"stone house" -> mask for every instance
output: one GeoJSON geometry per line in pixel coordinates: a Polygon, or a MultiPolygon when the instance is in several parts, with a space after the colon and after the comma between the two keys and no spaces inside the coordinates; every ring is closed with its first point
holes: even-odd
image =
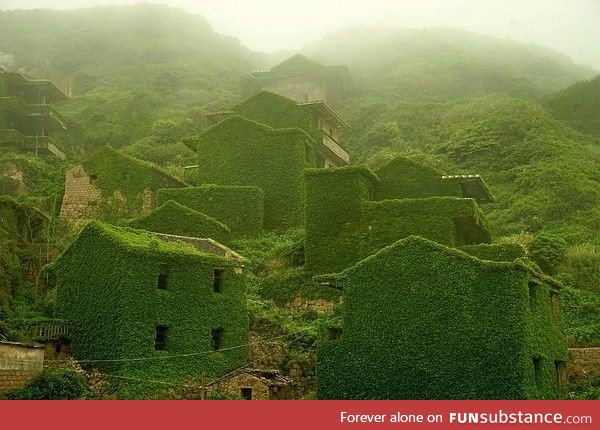
{"type": "Polygon", "coordinates": [[[250,186],[259,187],[264,193],[264,227],[268,229],[282,229],[299,226],[303,223],[304,193],[303,172],[306,167],[315,167],[315,155],[314,142],[306,132],[298,128],[276,129],[240,116],[234,115],[213,126],[198,136],[198,167],[197,182],[201,184],[215,184],[223,186],[250,186]]]}
{"type": "Polygon", "coordinates": [[[316,155],[316,167],[346,166],[350,161],[350,157],[347,151],[340,144],[341,135],[349,126],[330,105],[322,101],[298,102],[283,96],[266,91],[261,91],[227,111],[214,113],[208,118],[216,122],[234,115],[238,115],[246,118],[277,129],[299,128],[312,137],[316,155]]]}
{"type": "Polygon", "coordinates": [[[566,338],[561,326],[558,296],[561,288],[559,283],[533,270],[521,261],[496,261],[484,260],[419,237],[411,236],[385,248],[337,275],[321,275],[316,280],[344,290],[343,323],[337,327],[332,327],[317,352],[317,394],[320,399],[546,399],[559,398],[564,387],[565,363],[567,359],[566,338]]]}
{"type": "Polygon", "coordinates": [[[309,169],[305,171],[306,190],[305,223],[306,232],[305,247],[306,268],[313,273],[331,273],[347,268],[384,247],[410,235],[418,235],[452,247],[491,242],[491,236],[486,226],[485,218],[477,203],[491,201],[492,197],[480,176],[448,177],[432,168],[400,157],[383,166],[374,172],[365,167],[353,166],[331,169],[309,169]]]}
{"type": "Polygon", "coordinates": [[[59,113],[50,104],[59,103],[69,98],[49,80],[36,80],[30,79],[19,73],[4,71],[0,68],[0,146],[13,148],[19,151],[33,153],[37,155],[50,155],[65,160],[65,155],[51,139],[56,131],[66,129],[65,121],[59,113]]]}
{"type": "Polygon", "coordinates": [[[297,54],[266,71],[258,71],[252,72],[251,77],[247,78],[243,84],[243,92],[247,95],[263,90],[278,94],[291,99],[299,103],[303,103],[319,101],[336,104],[342,100],[351,84],[350,74],[346,66],[325,66],[309,59],[303,55],[297,54]]]}
{"type": "Polygon", "coordinates": [[[81,221],[87,219],[94,219],[115,220],[123,218],[138,216],[149,212],[156,207],[156,193],[159,188],[175,188],[188,186],[187,185],[151,163],[136,159],[123,154],[109,146],[106,146],[66,171],[65,190],[60,213],[60,217],[70,222],[81,221]]]}
{"type": "Polygon", "coordinates": [[[44,359],[44,347],[40,345],[30,345],[17,342],[11,342],[0,339],[0,398],[8,391],[25,386],[41,373],[43,369],[44,359]]]}
{"type": "Polygon", "coordinates": [[[252,369],[241,369],[237,371],[218,379],[207,385],[207,392],[217,392],[225,395],[229,397],[239,397],[245,400],[287,400],[295,398],[294,383],[290,378],[285,376],[278,370],[252,369]]]}
{"type": "MultiPolygon", "coordinates": [[[[127,377],[177,383],[203,372],[209,377],[217,377],[245,364],[247,359],[248,317],[243,269],[240,259],[210,241],[155,234],[146,231],[115,227],[92,220],[79,234],[70,246],[60,255],[51,268],[56,279],[58,315],[69,323],[69,334],[73,356],[79,360],[99,360],[95,365],[101,370],[127,377]]],[[[124,397],[139,397],[165,386],[150,385],[141,393],[120,393],[124,397]]]]}

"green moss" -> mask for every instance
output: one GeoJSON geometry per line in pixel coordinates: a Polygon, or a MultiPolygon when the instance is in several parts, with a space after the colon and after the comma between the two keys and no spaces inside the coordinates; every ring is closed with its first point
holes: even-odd
{"type": "Polygon", "coordinates": [[[111,205],[106,202],[102,208],[102,218],[113,219],[125,215],[137,215],[145,205],[146,193],[150,192],[153,204],[156,198],[155,193],[160,188],[186,187],[187,185],[156,166],[149,163],[123,154],[107,145],[80,163],[85,171],[93,180],[95,185],[100,189],[103,199],[113,198],[117,192],[126,200],[116,199],[111,205]]]}
{"type": "Polygon", "coordinates": [[[198,151],[198,183],[215,183],[221,185],[247,185],[260,187],[264,192],[264,226],[268,229],[283,229],[300,226],[303,218],[304,190],[302,172],[304,168],[315,166],[314,142],[306,133],[298,129],[275,129],[238,116],[233,116],[212,127],[199,136],[198,151]]]}
{"type": "Polygon", "coordinates": [[[162,189],[158,191],[158,203],[161,204],[167,201],[172,200],[211,217],[219,220],[231,228],[232,233],[237,236],[242,235],[254,235],[262,231],[264,207],[264,193],[260,188],[251,186],[237,186],[203,185],[204,186],[175,189],[162,189]]]}
{"type": "Polygon", "coordinates": [[[497,261],[513,261],[519,258],[525,257],[525,249],[520,244],[514,243],[509,243],[505,244],[489,244],[467,245],[458,247],[461,251],[478,258],[482,260],[497,261]]]}
{"type": "Polygon", "coordinates": [[[360,167],[343,167],[345,168],[309,170],[306,173],[307,189],[305,253],[307,270],[312,273],[325,273],[342,270],[395,241],[411,235],[418,235],[451,246],[490,242],[490,235],[486,228],[485,218],[473,199],[450,197],[436,197],[371,201],[373,194],[379,183],[378,177],[368,169],[360,167]]]}
{"type": "Polygon", "coordinates": [[[378,168],[375,172],[380,180],[375,193],[375,199],[378,200],[440,196],[451,196],[462,197],[462,191],[459,183],[443,181],[442,178],[443,173],[435,168],[413,161],[404,157],[397,157],[378,168]]]}
{"type": "Polygon", "coordinates": [[[519,263],[502,263],[479,260],[466,254],[418,237],[409,237],[386,248],[338,275],[326,277],[343,290],[343,334],[341,340],[325,340],[317,352],[317,395],[323,399],[498,399],[557,398],[554,360],[566,361],[566,341],[558,320],[552,317],[549,291],[554,287],[519,263]],[[533,357],[541,357],[537,381],[533,363],[533,357]],[[530,299],[528,283],[535,279],[537,284],[530,299]]]}
{"type": "Polygon", "coordinates": [[[360,227],[362,202],[371,198],[377,180],[376,176],[369,170],[363,167],[348,166],[334,169],[309,169],[305,171],[307,197],[305,215],[306,236],[305,251],[306,269],[312,273],[325,273],[344,269],[359,260],[360,248],[357,244],[356,234],[360,227]]]}
{"type": "Polygon", "coordinates": [[[229,243],[231,234],[229,227],[211,217],[182,205],[174,201],[169,200],[153,211],[130,222],[131,227],[155,232],[183,236],[206,238],[210,238],[223,243],[229,243]]]}
{"type": "Polygon", "coordinates": [[[117,360],[92,363],[103,371],[123,377],[141,379],[139,383],[119,386],[120,397],[144,398],[160,396],[161,384],[146,383],[142,381],[156,380],[166,383],[179,383],[186,378],[199,376],[203,371],[210,378],[224,373],[245,363],[247,356],[247,342],[248,319],[243,278],[235,273],[232,261],[199,252],[193,247],[180,243],[165,242],[148,232],[114,227],[94,222],[85,227],[73,243],[54,263],[58,293],[57,302],[59,315],[70,322],[74,357],[81,360],[117,360]],[[155,350],[155,328],[160,325],[168,327],[165,350],[155,350]],[[211,329],[223,328],[222,351],[213,351],[211,344],[211,329]],[[215,267],[224,269],[221,293],[213,293],[213,271],[215,267]],[[157,288],[160,273],[167,275],[166,289],[157,288]]]}

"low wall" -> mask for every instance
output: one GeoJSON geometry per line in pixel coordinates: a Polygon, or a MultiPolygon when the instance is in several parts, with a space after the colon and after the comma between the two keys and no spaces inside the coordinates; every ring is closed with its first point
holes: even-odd
{"type": "Polygon", "coordinates": [[[19,343],[7,342],[0,342],[0,397],[8,391],[24,386],[42,372],[44,360],[44,346],[31,346],[19,343]]]}

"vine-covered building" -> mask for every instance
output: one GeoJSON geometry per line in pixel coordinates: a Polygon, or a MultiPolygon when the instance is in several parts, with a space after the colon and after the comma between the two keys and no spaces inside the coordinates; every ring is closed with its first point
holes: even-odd
{"type": "Polygon", "coordinates": [[[303,55],[297,54],[287,59],[269,70],[253,72],[251,77],[244,81],[244,94],[250,95],[259,91],[263,90],[282,95],[299,103],[305,103],[319,101],[335,104],[343,99],[351,83],[350,74],[346,66],[325,66],[309,59],[303,55]]]}
{"type": "Polygon", "coordinates": [[[305,250],[306,267],[312,274],[331,273],[343,270],[396,241],[411,235],[418,235],[452,247],[457,246],[491,242],[491,237],[486,225],[486,220],[477,203],[491,201],[492,197],[480,177],[476,175],[456,176],[446,176],[431,167],[400,157],[373,171],[365,167],[351,166],[334,169],[309,169],[305,171],[306,189],[305,225],[306,229],[305,250]]]}
{"type": "Polygon", "coordinates": [[[208,378],[221,375],[244,364],[247,358],[248,318],[242,262],[235,258],[224,258],[222,253],[210,251],[211,247],[196,247],[185,240],[128,228],[118,228],[92,220],[80,233],[74,241],[53,264],[57,293],[57,308],[61,318],[69,322],[73,356],[80,360],[92,360],[94,365],[126,377],[173,382],[192,377],[197,378],[204,372],[208,378]]]}
{"type": "Polygon", "coordinates": [[[147,213],[156,207],[156,194],[159,188],[184,187],[188,185],[152,164],[123,154],[109,146],[106,146],[66,171],[65,190],[60,213],[60,217],[70,222],[88,219],[116,220],[122,218],[132,217],[147,213]]]}
{"type": "Polygon", "coordinates": [[[550,399],[559,397],[565,386],[566,339],[561,327],[558,296],[561,285],[518,261],[500,261],[506,258],[505,249],[491,245],[467,248],[470,253],[486,253],[486,261],[414,235],[385,248],[337,275],[324,275],[317,278],[344,291],[343,324],[329,330],[329,337],[317,350],[317,395],[323,399],[550,399]]]}
{"type": "Polygon", "coordinates": [[[32,80],[19,73],[4,71],[0,68],[0,147],[13,149],[38,155],[51,155],[65,160],[65,153],[51,140],[56,131],[66,129],[65,121],[59,113],[51,105],[69,99],[66,95],[51,82],[47,80],[32,80]]]}
{"type": "Polygon", "coordinates": [[[350,163],[350,157],[347,151],[340,144],[341,134],[350,127],[336,112],[331,106],[322,101],[313,101],[301,103],[280,95],[265,91],[260,91],[228,111],[213,113],[208,116],[215,122],[234,115],[238,115],[269,126],[276,129],[298,128],[306,132],[314,141],[316,157],[316,167],[327,167],[344,166],[350,163]]]}

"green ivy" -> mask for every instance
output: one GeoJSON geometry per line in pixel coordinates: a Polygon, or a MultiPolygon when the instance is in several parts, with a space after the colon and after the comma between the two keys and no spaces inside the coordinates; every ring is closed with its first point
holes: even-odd
{"type": "Polygon", "coordinates": [[[158,194],[158,205],[171,200],[216,219],[230,227],[233,235],[254,235],[262,232],[264,207],[264,193],[260,188],[252,186],[238,186],[204,185],[203,186],[173,189],[159,189],[158,194]]]}
{"type": "Polygon", "coordinates": [[[125,228],[118,228],[93,221],[86,226],[69,248],[60,255],[52,268],[56,275],[58,313],[70,323],[74,357],[80,360],[122,360],[92,363],[110,375],[137,380],[135,384],[128,383],[118,384],[120,396],[137,398],[160,397],[163,389],[170,383],[179,383],[186,378],[199,376],[204,372],[210,379],[245,364],[247,356],[248,322],[244,283],[242,277],[236,274],[231,260],[199,252],[187,244],[166,242],[147,232],[125,228]],[[155,350],[155,328],[160,325],[168,326],[165,350],[155,350]],[[222,352],[214,352],[211,345],[211,329],[223,327],[222,352]],[[224,269],[221,293],[213,293],[213,271],[215,267],[224,269]],[[167,274],[166,289],[157,289],[160,273],[167,274]],[[156,380],[166,385],[152,383],[156,380]]]}
{"type": "Polygon", "coordinates": [[[521,263],[483,261],[425,239],[412,236],[395,243],[336,276],[325,276],[344,291],[342,339],[324,341],[317,351],[317,394],[320,399],[512,399],[557,398],[555,360],[564,361],[568,355],[560,321],[552,316],[550,297],[551,282],[541,275],[533,273],[521,263]],[[536,379],[533,357],[540,358],[540,368],[536,379]],[[536,283],[530,298],[528,283],[534,279],[536,283]]]}
{"type": "Polygon", "coordinates": [[[449,196],[462,197],[462,191],[459,183],[453,182],[443,181],[442,178],[443,173],[435,168],[424,165],[404,157],[396,157],[374,171],[380,180],[375,195],[375,200],[380,200],[406,198],[416,198],[438,196],[449,196]]]}
{"type": "Polygon", "coordinates": [[[94,182],[101,192],[104,199],[111,197],[118,192],[125,198],[125,211],[115,210],[116,203],[112,205],[105,203],[102,211],[103,218],[111,219],[118,218],[124,214],[137,215],[141,213],[141,209],[144,205],[144,194],[149,190],[154,195],[159,188],[167,188],[184,187],[188,185],[152,164],[123,154],[107,145],[83,161],[81,165],[90,177],[95,177],[94,182]]]}
{"type": "Polygon", "coordinates": [[[314,142],[307,134],[299,129],[277,129],[237,116],[233,116],[215,125],[199,136],[198,151],[198,183],[215,183],[221,185],[247,185],[259,187],[264,191],[264,227],[268,229],[285,229],[302,225],[304,201],[304,186],[302,173],[304,168],[315,166],[314,142]]]}
{"type": "Polygon", "coordinates": [[[146,230],[154,232],[184,236],[210,238],[223,243],[229,243],[231,234],[231,230],[224,224],[202,213],[182,205],[172,200],[169,200],[151,212],[131,221],[129,225],[134,228],[146,230]]]}

